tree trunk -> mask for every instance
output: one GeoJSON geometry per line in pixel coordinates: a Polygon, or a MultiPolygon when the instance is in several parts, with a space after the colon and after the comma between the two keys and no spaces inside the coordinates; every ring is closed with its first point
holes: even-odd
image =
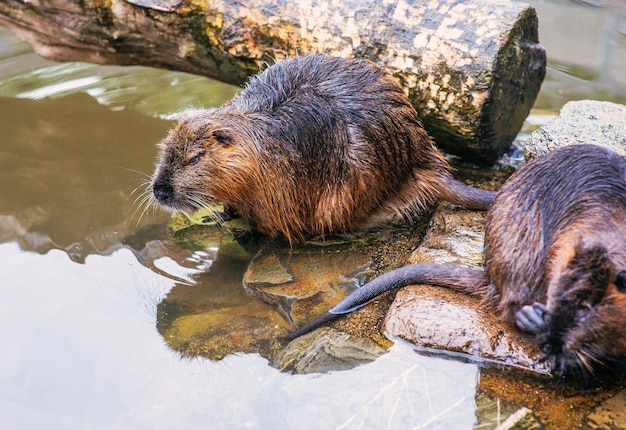
{"type": "Polygon", "coordinates": [[[509,147],[533,104],[545,73],[545,50],[538,44],[537,19],[534,8],[513,0],[369,0],[301,0],[296,3],[283,0],[211,0],[1,0],[0,5],[0,22],[12,29],[46,58],[61,61],[77,60],[105,64],[138,64],[179,70],[207,76],[239,85],[270,61],[301,53],[323,52],[344,57],[366,57],[386,67],[403,83],[430,133],[440,147],[454,153],[484,161],[492,161],[509,147]]]}

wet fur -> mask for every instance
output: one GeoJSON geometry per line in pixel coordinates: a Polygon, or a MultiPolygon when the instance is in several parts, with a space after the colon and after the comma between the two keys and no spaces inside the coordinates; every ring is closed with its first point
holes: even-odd
{"type": "Polygon", "coordinates": [[[626,293],[624,282],[626,275],[626,160],[611,151],[591,145],[564,147],[536,160],[508,180],[499,192],[486,220],[485,244],[486,266],[491,282],[482,294],[509,324],[515,324],[521,310],[526,313],[534,309],[532,304],[539,303],[545,305],[544,325],[537,330],[537,341],[542,351],[553,358],[555,366],[564,372],[590,373],[615,357],[626,358],[626,293]]]}
{"type": "MultiPolygon", "coordinates": [[[[413,283],[426,283],[443,286],[478,295],[508,323],[535,334],[540,349],[553,360],[555,369],[563,373],[590,375],[599,370],[616,369],[626,360],[626,160],[607,149],[589,145],[581,145],[558,149],[529,163],[509,178],[498,193],[486,219],[485,244],[485,271],[462,268],[450,265],[417,264],[404,267],[381,276],[357,290],[330,311],[330,315],[344,314],[358,308],[378,294],[413,283]]],[[[313,321],[290,335],[293,339],[320,325],[313,321]]]]}
{"type": "Polygon", "coordinates": [[[250,80],[241,93],[217,110],[186,113],[160,145],[161,152],[152,182],[153,195],[161,205],[177,211],[190,212],[214,203],[223,203],[250,220],[258,231],[271,237],[284,237],[293,243],[314,236],[358,230],[366,226],[373,216],[383,213],[410,213],[430,205],[438,198],[478,209],[487,209],[495,194],[475,189],[450,179],[447,163],[436,149],[399,83],[383,69],[368,61],[343,59],[320,55],[311,55],[278,62],[250,80]]]}

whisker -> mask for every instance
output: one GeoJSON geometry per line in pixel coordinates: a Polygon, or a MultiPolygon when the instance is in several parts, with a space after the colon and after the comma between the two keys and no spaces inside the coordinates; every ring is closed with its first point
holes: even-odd
{"type": "Polygon", "coordinates": [[[131,204],[131,208],[134,208],[130,217],[135,218],[139,213],[136,223],[137,227],[141,222],[141,221],[150,209],[155,210],[158,206],[154,198],[150,181],[142,179],[140,184],[131,192],[131,196],[136,193],[136,196],[131,204]]]}
{"type": "Polygon", "coordinates": [[[134,173],[138,174],[149,179],[151,178],[151,174],[146,173],[144,172],[129,168],[121,166],[120,165],[120,169],[121,169],[134,173]]]}
{"type": "Polygon", "coordinates": [[[589,373],[593,373],[593,368],[590,363],[588,359],[582,352],[583,351],[578,351],[573,355],[575,355],[577,364],[579,369],[579,373],[584,374],[586,370],[589,373]]]}
{"type": "Polygon", "coordinates": [[[139,195],[135,198],[135,202],[136,201],[144,196],[148,193],[151,193],[151,186],[150,182],[142,182],[133,189],[130,194],[132,196],[136,194],[138,194],[139,195]]]}
{"type": "Polygon", "coordinates": [[[585,363],[589,364],[585,366],[588,368],[590,374],[595,374],[595,370],[597,366],[606,367],[606,363],[599,357],[587,348],[582,348],[577,354],[585,357],[585,363]]]}
{"type": "Polygon", "coordinates": [[[210,206],[210,200],[207,196],[202,193],[194,191],[188,195],[188,199],[196,208],[197,209],[202,209],[207,207],[210,206]]]}

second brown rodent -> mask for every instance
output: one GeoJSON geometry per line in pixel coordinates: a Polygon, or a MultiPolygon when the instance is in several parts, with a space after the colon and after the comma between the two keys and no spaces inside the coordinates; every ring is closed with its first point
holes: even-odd
{"type": "Polygon", "coordinates": [[[161,151],[151,184],[154,199],[161,205],[176,211],[191,212],[215,203],[222,203],[250,221],[255,230],[271,237],[284,237],[294,244],[310,237],[363,229],[376,215],[391,213],[414,214],[440,198],[468,208],[487,209],[495,193],[472,188],[452,179],[445,160],[435,147],[399,83],[386,70],[366,60],[351,60],[322,55],[308,55],[278,62],[251,79],[243,90],[229,102],[215,110],[198,111],[185,114],[160,145],[161,151]]]}
{"type": "Polygon", "coordinates": [[[288,338],[293,339],[341,315],[357,309],[379,294],[410,284],[420,283],[438,285],[477,295],[506,322],[534,335],[541,351],[552,360],[554,368],[564,374],[591,375],[598,371],[623,372],[626,362],[626,159],[606,149],[591,145],[578,145],[558,149],[534,160],[513,174],[500,189],[487,215],[485,226],[485,271],[450,265],[426,263],[409,265],[382,275],[355,291],[327,313],[291,334],[288,338]]]}

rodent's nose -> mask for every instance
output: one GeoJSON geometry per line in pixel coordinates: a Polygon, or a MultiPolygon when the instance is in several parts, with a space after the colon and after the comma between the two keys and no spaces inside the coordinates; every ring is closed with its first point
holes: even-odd
{"type": "Polygon", "coordinates": [[[170,183],[166,182],[155,182],[152,186],[153,195],[158,202],[162,204],[166,205],[171,202],[173,197],[174,191],[170,183]]]}

